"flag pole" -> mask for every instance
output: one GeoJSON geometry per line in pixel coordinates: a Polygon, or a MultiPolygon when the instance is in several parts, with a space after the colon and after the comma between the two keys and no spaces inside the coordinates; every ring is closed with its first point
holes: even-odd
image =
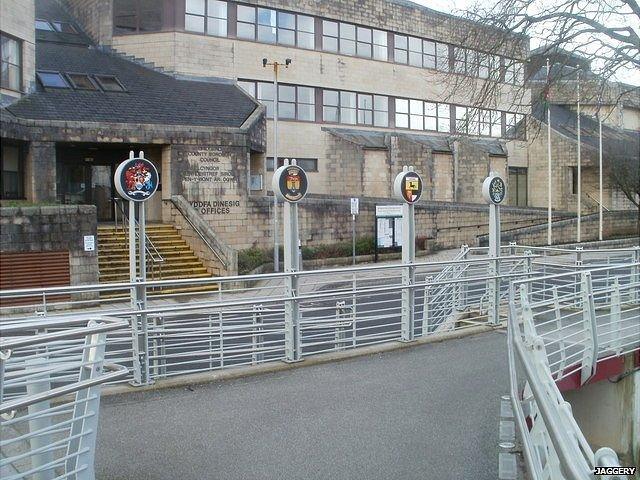
{"type": "Polygon", "coordinates": [[[599,240],[602,241],[603,239],[603,161],[602,138],[602,125],[601,102],[601,98],[599,98],[598,113],[599,135],[599,240]]]}
{"type": "Polygon", "coordinates": [[[581,78],[580,74],[581,72],[578,65],[577,78],[577,158],[577,230],[577,242],[581,243],[581,130],[580,107],[580,84],[581,78]]]}
{"type": "Polygon", "coordinates": [[[548,133],[547,131],[548,143],[547,147],[548,165],[548,218],[547,241],[548,245],[552,245],[552,221],[551,178],[552,173],[551,160],[551,123],[550,100],[550,65],[548,57],[546,61],[547,75],[547,89],[546,93],[547,115],[548,133]]]}

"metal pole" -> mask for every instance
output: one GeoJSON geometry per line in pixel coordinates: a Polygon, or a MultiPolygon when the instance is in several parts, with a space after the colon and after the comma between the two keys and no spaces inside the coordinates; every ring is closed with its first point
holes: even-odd
{"type": "MultiPolygon", "coordinates": [[[[402,277],[403,283],[402,298],[401,339],[402,341],[406,342],[414,340],[414,304],[415,294],[413,285],[415,284],[415,229],[414,204],[403,203],[402,208],[403,215],[402,236],[402,256],[403,270],[402,277]]],[[[414,171],[411,166],[408,171],[414,171]]]]}
{"type": "MultiPolygon", "coordinates": [[[[136,254],[135,215],[135,211],[136,205],[134,201],[129,201],[129,259],[130,279],[130,283],[135,283],[137,275],[136,258],[136,254]]],[[[136,306],[136,291],[134,286],[131,290],[131,304],[134,309],[136,306]]]]}
{"type": "Polygon", "coordinates": [[[298,219],[297,204],[289,202],[284,202],[284,228],[285,232],[284,241],[284,262],[285,272],[289,274],[285,280],[285,291],[286,295],[290,299],[285,301],[285,362],[295,362],[301,360],[299,313],[299,303],[295,298],[298,294],[298,279],[296,272],[299,270],[297,250],[298,240],[298,219]]]}
{"type": "Polygon", "coordinates": [[[352,264],[355,265],[356,263],[356,244],[355,233],[356,229],[355,226],[356,216],[352,214],[352,260],[353,258],[352,264]]]}
{"type": "Polygon", "coordinates": [[[578,175],[577,184],[577,242],[581,243],[581,130],[580,107],[580,83],[581,79],[580,70],[578,67],[577,78],[577,158],[577,177],[578,175]]]}
{"type": "Polygon", "coordinates": [[[492,203],[490,205],[489,234],[489,256],[491,257],[490,266],[490,274],[494,277],[489,284],[489,323],[496,325],[499,323],[500,284],[500,242],[500,206],[492,203]]]}
{"type": "Polygon", "coordinates": [[[551,191],[552,193],[551,182],[552,169],[551,162],[551,123],[550,100],[550,65],[548,57],[546,62],[547,72],[547,91],[546,95],[547,99],[547,118],[548,130],[547,134],[548,138],[547,152],[548,156],[548,218],[547,241],[548,245],[552,245],[552,208],[551,191]]]}
{"type": "MultiPolygon", "coordinates": [[[[53,449],[47,447],[54,441],[50,432],[34,435],[29,441],[31,451],[38,451],[41,453],[31,454],[31,468],[34,470],[43,469],[32,476],[33,480],[49,480],[56,477],[53,467],[47,468],[44,466],[51,465],[54,461],[53,449]]],[[[51,408],[50,400],[33,404],[28,407],[28,414],[31,418],[28,422],[28,427],[30,432],[36,432],[42,430],[50,429],[52,421],[51,416],[44,413],[51,408]]],[[[49,371],[45,371],[31,380],[26,385],[27,395],[36,395],[51,390],[51,384],[49,371]]],[[[44,369],[47,363],[47,359],[41,357],[26,360],[26,364],[29,369],[37,370],[44,369]]]]}
{"type": "MultiPolygon", "coordinates": [[[[275,172],[278,167],[278,97],[278,63],[275,61],[274,66],[274,124],[273,122],[274,130],[273,162],[273,171],[275,172]]],[[[274,264],[274,272],[279,272],[279,256],[278,227],[278,200],[275,192],[274,191],[273,206],[273,216],[274,250],[273,254],[274,264]]]]}
{"type": "Polygon", "coordinates": [[[598,108],[599,135],[599,240],[602,241],[603,239],[603,166],[602,133],[602,122],[601,113],[598,108]]]}

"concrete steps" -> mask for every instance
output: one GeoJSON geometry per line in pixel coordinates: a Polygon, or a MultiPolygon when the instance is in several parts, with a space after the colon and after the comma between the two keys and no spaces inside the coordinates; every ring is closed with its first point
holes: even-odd
{"type": "MultiPolygon", "coordinates": [[[[194,253],[175,227],[171,225],[159,224],[149,224],[146,228],[147,235],[157,252],[148,245],[154,257],[160,256],[164,261],[155,264],[148,253],[147,258],[147,280],[173,280],[187,278],[208,278],[213,276],[194,253]]],[[[100,225],[98,229],[98,254],[100,277],[100,283],[129,282],[129,250],[128,231],[123,231],[112,226],[100,225]]],[[[218,290],[214,284],[205,286],[184,287],[150,291],[150,295],[161,293],[195,293],[218,290]]],[[[104,294],[105,298],[110,295],[104,294]]]]}

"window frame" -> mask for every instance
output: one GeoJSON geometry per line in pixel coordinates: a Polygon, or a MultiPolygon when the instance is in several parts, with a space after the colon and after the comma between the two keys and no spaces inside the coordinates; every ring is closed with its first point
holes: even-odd
{"type": "Polygon", "coordinates": [[[38,18],[34,18],[34,27],[37,32],[37,30],[44,31],[48,31],[57,32],[51,23],[51,22],[45,19],[38,18]],[[40,22],[47,25],[50,28],[38,28],[37,25],[38,22],[40,22]]]}
{"type": "Polygon", "coordinates": [[[54,21],[49,22],[53,27],[55,31],[59,33],[72,34],[79,34],[78,30],[71,22],[54,20],[54,21]],[[68,32],[63,31],[62,26],[63,25],[69,26],[72,31],[68,32]]]}
{"type": "MultiPolygon", "coordinates": [[[[115,1],[112,2],[112,34],[115,36],[125,35],[142,34],[153,32],[159,32],[164,30],[165,24],[165,18],[166,14],[164,5],[159,2],[160,6],[158,11],[160,12],[160,27],[156,30],[141,29],[141,17],[140,0],[131,0],[130,3],[133,6],[135,23],[135,29],[127,30],[119,30],[123,27],[118,27],[116,23],[116,16],[115,1]]],[[[184,2],[185,8],[186,11],[186,2],[184,2]]],[[[205,1],[205,7],[206,5],[206,0],[205,1]]]]}
{"type": "Polygon", "coordinates": [[[94,91],[98,91],[99,88],[94,79],[92,79],[90,74],[78,72],[65,72],[66,79],[72,88],[76,90],[94,91]],[[89,88],[78,86],[73,79],[72,76],[82,76],[86,77],[93,86],[93,88],[89,88]]]}
{"type": "Polygon", "coordinates": [[[528,167],[515,167],[509,166],[507,171],[508,175],[509,205],[511,206],[525,208],[528,206],[528,167]],[[521,177],[525,178],[524,187],[524,202],[521,202],[522,196],[519,186],[521,177]],[[514,176],[515,178],[515,182],[511,181],[514,176]],[[511,200],[515,198],[515,204],[511,200]]]}
{"type": "Polygon", "coordinates": [[[69,82],[65,77],[63,73],[59,71],[47,70],[36,70],[36,76],[44,89],[71,89],[69,82]],[[41,74],[55,74],[59,76],[65,84],[65,86],[60,86],[46,85],[42,78],[41,74]]]}
{"type": "Polygon", "coordinates": [[[393,97],[394,101],[395,110],[396,128],[428,132],[451,133],[450,122],[450,108],[451,104],[429,100],[415,99],[404,97],[393,97]],[[412,128],[412,117],[421,117],[421,128],[412,128]],[[399,126],[397,121],[398,115],[406,117],[407,121],[407,127],[399,126]],[[398,111],[398,101],[407,102],[407,112],[398,111]],[[435,129],[427,128],[427,119],[432,119],[435,123],[435,129]],[[446,120],[447,129],[441,129],[440,126],[442,120],[446,120]],[[419,110],[414,108],[417,104],[420,101],[421,107],[419,110]],[[447,111],[448,115],[441,115],[441,111],[447,111]],[[433,105],[433,108],[428,107],[428,105],[433,105]]]}
{"type": "Polygon", "coordinates": [[[96,81],[102,91],[112,93],[125,93],[128,91],[123,84],[122,84],[117,76],[108,74],[93,74],[93,77],[96,81]],[[101,79],[106,78],[114,79],[120,86],[121,90],[113,90],[105,88],[104,84],[101,79]]]}
{"type": "Polygon", "coordinates": [[[2,60],[0,55],[0,64],[5,64],[18,68],[18,82],[17,89],[12,88],[11,86],[0,84],[0,88],[20,93],[23,93],[24,89],[23,80],[24,82],[23,51],[23,40],[7,33],[0,31],[0,52],[1,50],[1,36],[16,43],[17,58],[18,64],[15,64],[11,62],[2,60]]]}
{"type": "MultiPolygon", "coordinates": [[[[18,180],[18,191],[16,196],[6,196],[4,190],[4,185],[0,184],[0,199],[5,200],[22,200],[26,199],[25,176],[25,146],[23,143],[7,140],[2,142],[0,148],[11,147],[17,148],[18,152],[18,168],[17,172],[18,180]]],[[[7,171],[4,170],[4,156],[0,153],[0,176],[4,179],[7,171]]]]}

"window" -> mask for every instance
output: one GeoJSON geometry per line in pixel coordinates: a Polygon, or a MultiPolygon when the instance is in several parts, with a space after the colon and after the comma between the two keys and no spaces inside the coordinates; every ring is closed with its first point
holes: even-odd
{"type": "Polygon", "coordinates": [[[56,72],[48,72],[38,71],[37,76],[40,81],[44,87],[53,88],[70,88],[66,81],[60,73],[56,72]]]}
{"type": "Polygon", "coordinates": [[[71,84],[75,89],[92,90],[97,90],[96,86],[87,74],[75,74],[71,73],[66,75],[67,76],[71,84]]]}
{"type": "Polygon", "coordinates": [[[450,132],[450,123],[449,105],[419,100],[396,99],[396,127],[401,128],[409,128],[415,130],[422,130],[450,132]]]}
{"type": "MultiPolygon", "coordinates": [[[[284,85],[278,85],[278,116],[282,119],[294,119],[306,121],[315,121],[315,88],[311,87],[284,85]]],[[[239,86],[262,103],[267,107],[267,118],[273,118],[274,100],[274,84],[265,82],[238,81],[239,86]]]]}
{"type": "Polygon", "coordinates": [[[491,137],[500,138],[502,135],[502,112],[496,111],[491,111],[491,120],[490,135],[491,137]]]}
{"type": "Polygon", "coordinates": [[[373,30],[373,58],[377,60],[382,60],[387,61],[388,59],[387,36],[388,38],[387,32],[379,30],[373,30]]]}
{"type": "Polygon", "coordinates": [[[48,21],[39,19],[35,19],[35,29],[37,30],[50,31],[54,31],[53,27],[52,26],[48,21]]]}
{"type": "MultiPolygon", "coordinates": [[[[113,11],[114,33],[119,34],[148,32],[151,31],[161,31],[163,24],[163,2],[159,2],[155,0],[114,0],[113,5],[113,11]]],[[[186,9],[194,8],[192,4],[195,0],[187,0],[186,9]]],[[[189,19],[185,18],[186,23],[189,19]]]]}
{"type": "Polygon", "coordinates": [[[338,22],[326,21],[326,19],[323,23],[323,39],[322,46],[323,50],[331,52],[338,52],[338,22]]]}
{"type": "MultiPolygon", "coordinates": [[[[318,159],[312,158],[295,158],[297,164],[299,166],[306,172],[318,172],[318,159]]],[[[274,171],[273,164],[273,157],[267,157],[267,171],[274,171]]],[[[284,165],[284,160],[287,159],[290,161],[294,158],[282,157],[278,157],[278,168],[284,165]]]]}
{"type": "Polygon", "coordinates": [[[389,120],[388,107],[388,97],[384,96],[374,95],[374,109],[373,116],[374,125],[380,127],[388,127],[389,120]]]}
{"type": "Polygon", "coordinates": [[[237,37],[242,39],[255,40],[255,33],[256,11],[255,7],[250,7],[242,5],[237,5],[237,37]]]}
{"type": "Polygon", "coordinates": [[[480,110],[476,108],[456,106],[456,132],[461,133],[466,133],[472,135],[479,135],[480,127],[480,110]]]}
{"type": "Polygon", "coordinates": [[[210,35],[227,37],[227,3],[223,1],[213,0],[186,0],[185,9],[185,30],[193,32],[206,33],[210,35]]]}
{"type": "Polygon", "coordinates": [[[520,85],[524,82],[524,68],[522,63],[512,59],[505,58],[505,71],[504,82],[513,84],[520,85]]]}
{"type": "Polygon", "coordinates": [[[372,58],[372,30],[368,28],[361,27],[357,27],[357,56],[367,58],[372,58]]]}
{"type": "Polygon", "coordinates": [[[571,192],[573,195],[577,195],[578,191],[578,171],[577,166],[572,166],[570,167],[569,167],[571,174],[571,181],[572,183],[571,192]]]}
{"type": "Polygon", "coordinates": [[[18,91],[22,90],[22,42],[4,34],[0,34],[1,79],[0,83],[0,87],[18,91]]]}
{"type": "Polygon", "coordinates": [[[505,137],[512,139],[524,139],[525,135],[526,127],[525,129],[524,115],[515,113],[509,113],[509,112],[505,114],[505,137]]]}
{"type": "Polygon", "coordinates": [[[449,63],[449,49],[448,45],[440,43],[436,43],[436,69],[444,72],[448,72],[450,68],[449,63]]]}
{"type": "Polygon", "coordinates": [[[408,41],[406,36],[394,34],[394,61],[397,63],[407,64],[408,60],[408,41]]]}
{"type": "Polygon", "coordinates": [[[257,39],[262,42],[269,43],[276,43],[277,37],[277,28],[276,11],[259,7],[257,11],[258,21],[257,39]]]}
{"type": "Polygon", "coordinates": [[[521,167],[509,167],[508,190],[509,204],[513,206],[526,207],[528,204],[528,189],[527,185],[528,181],[528,169],[521,167]]]}
{"type": "Polygon", "coordinates": [[[55,30],[59,32],[64,33],[77,34],[77,30],[73,27],[73,25],[67,22],[66,22],[55,21],[51,22],[55,30]]]}
{"type": "Polygon", "coordinates": [[[340,53],[347,55],[355,55],[356,51],[356,29],[355,25],[343,23],[340,23],[340,38],[339,49],[340,53]]]}
{"type": "Polygon", "coordinates": [[[330,90],[323,90],[323,121],[328,122],[339,122],[339,92],[330,90]]]}
{"type": "Polygon", "coordinates": [[[309,16],[301,15],[297,15],[297,46],[301,48],[311,49],[315,49],[315,25],[314,18],[309,16]]]}
{"type": "Polygon", "coordinates": [[[356,93],[354,92],[340,91],[340,123],[351,124],[356,124],[357,113],[356,102],[356,93]]]}
{"type": "Polygon", "coordinates": [[[247,81],[238,81],[238,85],[246,92],[253,97],[256,98],[256,86],[255,82],[247,81]]]}
{"type": "Polygon", "coordinates": [[[107,75],[94,75],[95,78],[100,86],[104,91],[113,92],[121,92],[126,91],[124,87],[115,76],[107,75]]]}
{"type": "Polygon", "coordinates": [[[373,125],[373,95],[367,94],[358,94],[357,119],[357,123],[363,125],[373,125]]]}
{"type": "Polygon", "coordinates": [[[24,181],[22,155],[22,150],[20,146],[10,144],[4,141],[1,147],[1,185],[0,198],[5,199],[20,199],[24,198],[24,181]]]}
{"type": "Polygon", "coordinates": [[[296,16],[293,14],[282,12],[277,12],[277,43],[292,46],[296,46],[296,16]]]}

